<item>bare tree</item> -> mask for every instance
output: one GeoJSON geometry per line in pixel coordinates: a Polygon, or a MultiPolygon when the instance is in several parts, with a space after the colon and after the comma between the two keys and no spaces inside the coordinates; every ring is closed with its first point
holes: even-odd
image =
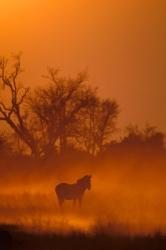
{"type": "Polygon", "coordinates": [[[76,78],[62,78],[58,76],[58,71],[53,69],[49,69],[47,79],[49,83],[48,87],[44,88],[39,88],[35,93],[34,97],[30,98],[30,102],[32,110],[36,115],[37,118],[40,125],[40,129],[42,136],[42,149],[45,155],[49,154],[55,151],[56,145],[62,153],[66,148],[68,143],[68,139],[72,137],[74,133],[75,135],[76,126],[75,126],[78,121],[78,113],[84,108],[88,105],[89,101],[93,95],[91,90],[85,85],[86,78],[86,74],[82,73],[78,74],[76,78]]]}
{"type": "Polygon", "coordinates": [[[104,145],[108,142],[109,142],[111,136],[114,131],[115,133],[115,127],[116,121],[119,111],[118,106],[116,102],[108,99],[106,100],[101,100],[96,94],[93,99],[89,105],[85,110],[83,110],[81,126],[80,127],[80,137],[81,141],[80,142],[89,154],[93,155],[94,156],[98,153],[103,151],[104,145]]]}
{"type": "Polygon", "coordinates": [[[25,100],[29,92],[29,88],[22,87],[19,81],[19,77],[22,72],[21,63],[21,59],[20,55],[16,55],[11,60],[1,57],[0,60],[0,78],[1,86],[0,91],[1,97],[0,104],[0,120],[8,124],[10,127],[28,147],[30,149],[31,153],[35,155],[37,152],[37,146],[34,138],[27,124],[27,119],[28,113],[23,108],[25,100]],[[4,95],[5,93],[5,98],[1,96],[4,95]]]}
{"type": "Polygon", "coordinates": [[[119,113],[119,109],[118,104],[114,101],[108,99],[106,100],[101,101],[99,112],[98,127],[98,136],[97,145],[100,153],[101,151],[102,153],[105,143],[107,143],[110,139],[110,138],[115,131],[116,129],[116,120],[119,113]]]}

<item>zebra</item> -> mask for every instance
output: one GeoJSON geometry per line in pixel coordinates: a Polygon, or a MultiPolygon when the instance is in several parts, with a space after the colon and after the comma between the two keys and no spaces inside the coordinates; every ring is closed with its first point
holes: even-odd
{"type": "Polygon", "coordinates": [[[59,205],[61,208],[65,200],[73,200],[73,205],[75,205],[78,200],[80,207],[81,205],[83,196],[86,189],[90,190],[91,188],[91,177],[90,175],[86,175],[80,179],[78,179],[76,183],[70,184],[66,183],[62,183],[58,184],[55,188],[55,190],[58,200],[59,205]]]}

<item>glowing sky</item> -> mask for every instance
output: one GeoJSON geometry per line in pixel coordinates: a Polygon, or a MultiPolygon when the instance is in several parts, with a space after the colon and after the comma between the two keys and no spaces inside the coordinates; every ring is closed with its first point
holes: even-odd
{"type": "Polygon", "coordinates": [[[46,67],[49,65],[60,68],[64,74],[74,74],[81,70],[88,69],[90,76],[93,85],[99,86],[100,92],[105,97],[114,97],[120,105],[121,112],[120,117],[119,126],[122,127],[130,123],[137,123],[141,126],[147,122],[157,126],[166,131],[166,22],[165,18],[166,8],[165,0],[96,0],[0,0],[0,55],[7,55],[13,52],[23,51],[23,59],[25,70],[25,79],[29,84],[40,85],[41,77],[46,71],[46,67]]]}

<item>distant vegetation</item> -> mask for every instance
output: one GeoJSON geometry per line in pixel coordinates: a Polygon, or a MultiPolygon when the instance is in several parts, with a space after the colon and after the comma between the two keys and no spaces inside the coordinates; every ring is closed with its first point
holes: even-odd
{"type": "Polygon", "coordinates": [[[58,70],[50,68],[46,77],[46,85],[33,90],[29,87],[25,87],[20,78],[22,72],[21,59],[20,55],[9,59],[0,58],[0,94],[1,98],[0,103],[0,127],[1,131],[0,138],[0,154],[5,155],[16,155],[21,157],[26,156],[38,159],[44,159],[55,158],[59,156],[68,154],[77,156],[101,158],[115,153],[132,152],[143,152],[147,154],[152,151],[156,154],[165,152],[164,142],[165,138],[164,134],[151,126],[147,126],[144,131],[140,131],[138,127],[132,125],[127,128],[127,132],[119,142],[112,139],[116,131],[116,125],[119,112],[119,106],[115,100],[109,99],[102,99],[98,94],[97,90],[89,85],[86,73],[80,73],[74,78],[66,78],[60,76],[58,70]],[[4,124],[7,133],[4,133],[4,124]]]}

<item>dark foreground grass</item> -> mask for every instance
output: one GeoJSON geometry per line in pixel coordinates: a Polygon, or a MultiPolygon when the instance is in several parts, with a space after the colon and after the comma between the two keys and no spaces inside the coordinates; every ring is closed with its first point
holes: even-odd
{"type": "Polygon", "coordinates": [[[133,237],[125,236],[110,236],[103,234],[98,233],[87,235],[83,233],[75,232],[67,235],[63,235],[44,233],[31,233],[21,230],[14,226],[10,225],[6,226],[0,226],[0,250],[9,250],[7,249],[16,250],[76,250],[74,249],[81,250],[127,250],[166,250],[166,237],[159,234],[155,234],[154,236],[137,236],[133,237]]]}

